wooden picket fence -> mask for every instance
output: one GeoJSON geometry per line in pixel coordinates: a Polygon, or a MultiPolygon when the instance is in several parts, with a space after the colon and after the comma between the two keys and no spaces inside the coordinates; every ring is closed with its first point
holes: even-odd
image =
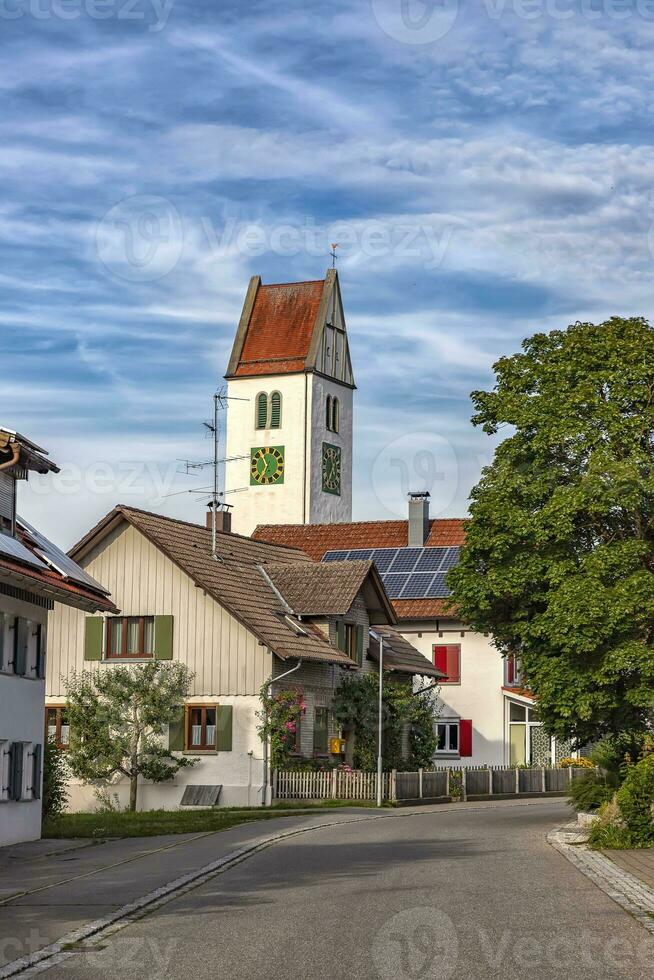
{"type": "MultiPolygon", "coordinates": [[[[566,795],[570,781],[588,772],[588,769],[520,768],[502,766],[476,767],[442,767],[414,772],[387,772],[382,775],[382,798],[386,801],[405,801],[426,799],[447,800],[453,797],[465,800],[470,798],[529,795],[566,795]]],[[[377,772],[335,770],[323,772],[309,771],[277,771],[273,772],[273,799],[278,800],[325,800],[329,799],[371,801],[377,798],[377,772]]]]}
{"type": "MultiPolygon", "coordinates": [[[[377,799],[377,772],[332,770],[328,772],[296,771],[274,771],[273,776],[273,798],[279,800],[316,800],[333,799],[369,801],[377,799]]],[[[384,800],[395,799],[395,784],[394,773],[384,773],[382,777],[382,791],[384,800]]]]}

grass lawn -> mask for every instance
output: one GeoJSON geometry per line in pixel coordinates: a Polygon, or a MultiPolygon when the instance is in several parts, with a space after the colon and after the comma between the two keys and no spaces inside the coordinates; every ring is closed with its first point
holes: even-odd
{"type": "Polygon", "coordinates": [[[45,820],[43,827],[42,838],[89,838],[94,839],[156,836],[170,834],[212,832],[224,830],[245,823],[314,812],[318,810],[354,806],[369,807],[375,805],[367,802],[323,801],[315,805],[293,803],[276,805],[268,808],[218,808],[209,810],[168,811],[163,810],[132,812],[69,813],[45,820]]]}

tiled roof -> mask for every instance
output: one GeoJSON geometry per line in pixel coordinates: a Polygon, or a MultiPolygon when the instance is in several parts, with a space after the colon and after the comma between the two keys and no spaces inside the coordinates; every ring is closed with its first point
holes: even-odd
{"type": "Polygon", "coordinates": [[[392,601],[398,620],[429,620],[441,618],[456,618],[456,610],[449,607],[449,600],[441,598],[428,598],[424,599],[408,600],[397,599],[392,601]]]}
{"type": "Polygon", "coordinates": [[[258,286],[237,365],[230,376],[239,377],[302,372],[307,360],[325,284],[324,280],[258,286]]]}
{"type": "Polygon", "coordinates": [[[347,614],[373,568],[373,561],[344,561],[330,563],[292,564],[270,565],[267,570],[275,586],[294,611],[299,615],[313,616],[342,615],[347,614]]]}
{"type": "Polygon", "coordinates": [[[271,586],[267,575],[286,564],[292,567],[314,568],[307,556],[300,551],[256,541],[236,534],[219,532],[217,536],[217,560],[211,555],[211,531],[205,527],[125,506],[118,506],[71,550],[71,555],[80,556],[103,536],[124,520],[136,528],[195,582],[282,659],[300,658],[352,666],[352,662],[348,656],[331,646],[319,630],[306,623],[300,623],[288,615],[288,609],[271,586]]]}
{"type": "MultiPolygon", "coordinates": [[[[422,676],[427,676],[437,679],[447,676],[441,671],[404,637],[396,630],[391,627],[376,627],[374,632],[382,636],[384,644],[383,659],[386,667],[396,672],[422,676]]],[[[369,654],[375,662],[379,663],[379,643],[371,634],[369,654]]]]}
{"type": "MultiPolygon", "coordinates": [[[[408,521],[397,520],[311,525],[258,525],[253,534],[254,539],[299,548],[316,561],[322,561],[326,552],[371,548],[406,547],[408,539],[408,521]]],[[[399,620],[429,620],[439,618],[453,618],[457,611],[448,609],[448,600],[440,598],[409,600],[392,600],[392,605],[399,620]]],[[[462,545],[465,537],[465,521],[461,519],[435,519],[430,521],[430,532],[425,547],[449,547],[462,545]]]]}
{"type": "MultiPolygon", "coordinates": [[[[282,544],[301,549],[316,561],[321,561],[327,551],[368,548],[406,547],[408,540],[408,520],[391,521],[380,521],[306,525],[258,525],[253,534],[253,538],[277,544],[282,544]]],[[[464,519],[437,519],[430,521],[430,532],[425,547],[439,547],[460,546],[464,540],[464,519]]]]}

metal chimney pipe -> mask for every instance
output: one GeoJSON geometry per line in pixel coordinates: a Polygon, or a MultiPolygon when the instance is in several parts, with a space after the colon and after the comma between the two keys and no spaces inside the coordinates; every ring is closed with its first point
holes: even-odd
{"type": "Polygon", "coordinates": [[[408,544],[409,547],[424,547],[430,533],[430,493],[426,492],[413,492],[409,494],[408,544]]]}

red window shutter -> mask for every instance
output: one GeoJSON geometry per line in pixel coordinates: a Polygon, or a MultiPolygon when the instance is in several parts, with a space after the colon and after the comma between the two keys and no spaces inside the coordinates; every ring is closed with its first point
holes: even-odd
{"type": "Polygon", "coordinates": [[[506,661],[507,665],[507,686],[513,686],[515,679],[515,659],[513,656],[509,656],[506,661]]]}
{"type": "Polygon", "coordinates": [[[471,720],[460,720],[460,757],[471,757],[473,753],[472,748],[472,741],[473,729],[471,720]]]}
{"type": "Polygon", "coordinates": [[[434,664],[436,668],[446,674],[448,673],[447,653],[448,647],[445,645],[437,645],[433,646],[434,664]]]}
{"type": "Polygon", "coordinates": [[[447,667],[446,671],[449,683],[456,683],[460,682],[461,675],[460,660],[461,649],[459,645],[449,645],[447,648],[447,667]]]}

